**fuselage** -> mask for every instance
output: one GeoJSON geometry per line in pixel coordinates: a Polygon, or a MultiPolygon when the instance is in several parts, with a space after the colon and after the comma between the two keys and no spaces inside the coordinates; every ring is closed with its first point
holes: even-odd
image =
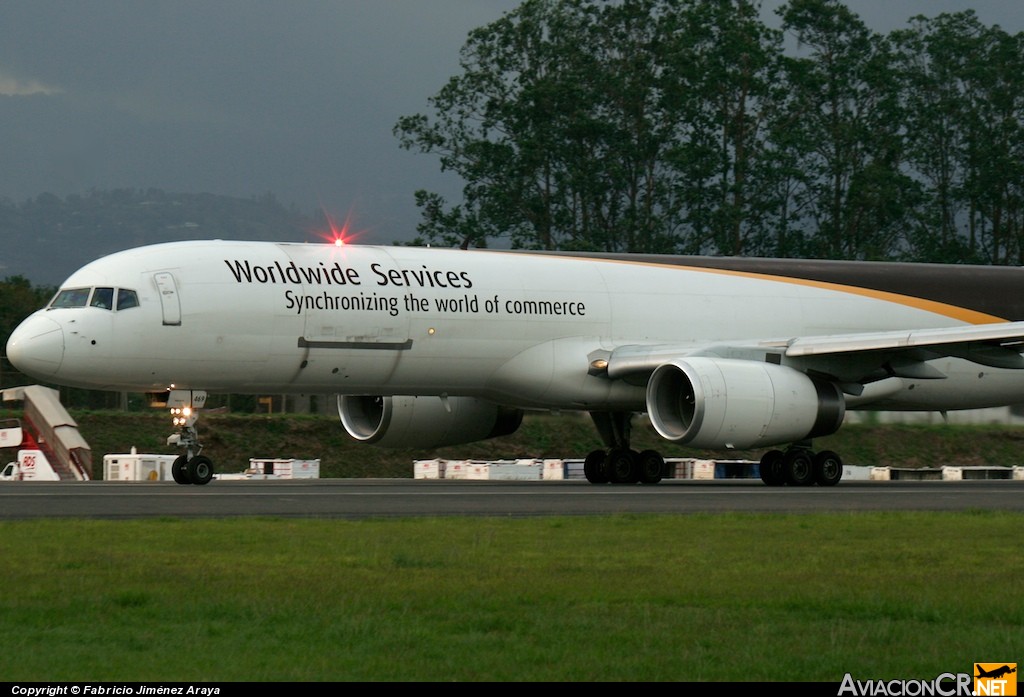
{"type": "MultiPolygon", "coordinates": [[[[965,294],[970,303],[957,303],[948,283],[938,285],[946,294],[915,293],[907,284],[920,267],[863,264],[871,284],[855,285],[850,263],[806,262],[796,276],[795,263],[734,260],[718,264],[708,258],[587,256],[527,252],[219,241],[156,244],[113,254],[83,267],[60,286],[65,299],[33,314],[11,335],[6,352],[19,370],[46,382],[97,389],[155,392],[173,387],[237,393],[311,393],[473,396],[522,407],[643,409],[644,386],[588,374],[588,357],[626,345],[674,345],[684,352],[718,344],[737,345],[772,339],[1004,322],[1024,317],[1018,293],[965,294]],[[132,293],[136,304],[116,305],[132,293]]],[[[887,400],[887,408],[963,408],[944,404],[963,393],[952,381],[934,381],[887,400]]],[[[1024,371],[1005,371],[1005,381],[963,407],[1007,402],[1024,393],[1024,371]]],[[[952,376],[978,371],[971,363],[942,357],[942,369],[952,376]]],[[[1021,269],[1003,269],[997,276],[1001,288],[1024,280],[1021,269]]]]}

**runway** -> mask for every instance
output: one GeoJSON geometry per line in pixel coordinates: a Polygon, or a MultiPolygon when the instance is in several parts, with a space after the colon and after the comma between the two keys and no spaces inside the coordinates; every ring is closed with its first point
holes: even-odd
{"type": "Polygon", "coordinates": [[[161,517],[188,518],[260,517],[357,519],[429,516],[590,516],[616,514],[679,514],[737,512],[806,513],[874,511],[955,511],[988,510],[1024,511],[1024,481],[990,480],[901,482],[851,481],[832,487],[767,487],[758,480],[666,480],[657,485],[593,485],[583,481],[473,481],[398,479],[321,479],[282,481],[215,481],[205,486],[183,486],[168,482],[0,482],[0,520],[55,518],[138,519],[161,517]]]}

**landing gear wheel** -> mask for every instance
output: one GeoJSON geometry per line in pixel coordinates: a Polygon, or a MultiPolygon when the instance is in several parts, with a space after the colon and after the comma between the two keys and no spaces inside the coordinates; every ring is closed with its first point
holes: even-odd
{"type": "Polygon", "coordinates": [[[810,452],[801,448],[793,448],[785,453],[783,457],[783,467],[787,481],[790,485],[799,486],[807,486],[814,483],[815,467],[810,452]]]}
{"type": "Polygon", "coordinates": [[[607,469],[611,483],[635,483],[639,482],[640,475],[638,461],[638,453],[625,448],[614,448],[609,451],[607,459],[607,469]]]}
{"type": "Polygon", "coordinates": [[[174,460],[171,466],[171,473],[174,480],[177,484],[191,484],[187,468],[188,460],[185,455],[181,455],[174,460]]]}
{"type": "Polygon", "coordinates": [[[814,473],[814,478],[818,485],[823,486],[833,486],[839,482],[843,473],[843,467],[841,459],[835,452],[829,451],[821,451],[815,455],[813,459],[814,473]]]}
{"type": "Polygon", "coordinates": [[[656,450],[645,450],[639,454],[637,459],[639,474],[639,482],[646,484],[655,484],[661,481],[664,475],[665,465],[665,460],[656,450]]]}
{"type": "Polygon", "coordinates": [[[584,474],[589,483],[598,484],[608,483],[609,479],[607,464],[607,456],[604,450],[594,450],[588,454],[584,461],[584,474]]]}
{"type": "Polygon", "coordinates": [[[209,458],[200,455],[192,458],[188,463],[188,476],[192,484],[200,485],[204,485],[210,482],[213,476],[213,467],[212,462],[209,458]]]}
{"type": "Polygon", "coordinates": [[[761,480],[768,486],[780,486],[786,484],[786,477],[783,462],[784,455],[782,451],[778,450],[772,450],[765,453],[761,458],[759,468],[761,480]]]}

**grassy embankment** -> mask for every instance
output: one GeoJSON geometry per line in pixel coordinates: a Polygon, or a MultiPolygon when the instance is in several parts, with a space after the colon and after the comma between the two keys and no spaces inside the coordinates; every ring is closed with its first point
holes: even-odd
{"type": "MultiPolygon", "coordinates": [[[[250,457],[271,458],[321,459],[321,477],[342,478],[383,477],[411,477],[415,459],[502,459],[532,457],[581,458],[600,444],[596,431],[588,417],[576,415],[530,415],[516,434],[488,441],[427,451],[387,450],[356,443],[346,435],[338,419],[325,416],[204,414],[198,423],[205,453],[221,472],[240,472],[248,466],[250,457]]],[[[949,465],[1024,465],[1024,428],[1002,425],[849,425],[829,437],[814,440],[815,448],[838,451],[846,463],[875,466],[918,467],[949,465]]],[[[128,453],[133,445],[141,453],[175,453],[174,448],[166,446],[166,438],[172,431],[169,417],[161,411],[137,413],[107,411],[72,413],[92,450],[96,478],[102,477],[103,454],[128,453]]],[[[707,452],[674,446],[660,439],[645,421],[637,419],[633,431],[633,444],[637,449],[658,448],[668,457],[716,457],[730,459],[759,459],[761,452],[707,452]]],[[[6,412],[6,416],[18,416],[17,412],[6,412]]]]}

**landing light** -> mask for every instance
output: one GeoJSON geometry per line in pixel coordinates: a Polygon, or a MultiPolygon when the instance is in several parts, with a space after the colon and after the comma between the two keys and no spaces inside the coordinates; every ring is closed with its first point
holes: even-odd
{"type": "Polygon", "coordinates": [[[192,414],[192,409],[189,407],[185,407],[181,408],[171,408],[170,412],[172,416],[172,424],[176,427],[187,425],[192,414]]]}

